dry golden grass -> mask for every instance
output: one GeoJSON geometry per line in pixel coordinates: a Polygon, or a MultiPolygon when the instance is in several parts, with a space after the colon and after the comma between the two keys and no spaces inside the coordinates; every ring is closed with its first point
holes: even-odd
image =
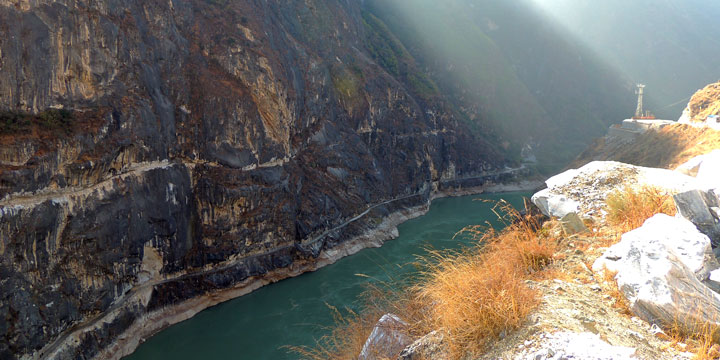
{"type": "Polygon", "coordinates": [[[429,256],[418,261],[422,269],[417,282],[400,290],[393,290],[393,285],[372,288],[365,294],[366,310],[360,315],[338,319],[338,326],[332,334],[322,339],[315,348],[292,348],[295,352],[305,359],[356,359],[375,322],[383,313],[394,313],[408,323],[406,331],[410,336],[417,338],[433,330],[441,330],[444,334],[444,344],[452,358],[460,358],[467,354],[478,353],[497,337],[520,327],[530,313],[539,303],[538,294],[526,285],[525,279],[541,277],[545,268],[552,262],[557,246],[557,240],[538,234],[539,224],[531,218],[522,216],[503,202],[499,206],[504,213],[507,227],[502,231],[498,232],[490,228],[475,226],[464,229],[461,233],[475,238],[479,245],[462,251],[431,251],[429,256]]]}
{"type": "Polygon", "coordinates": [[[699,128],[689,127],[685,125],[674,125],[666,129],[662,130],[676,137],[676,142],[680,145],[676,149],[678,150],[668,162],[666,167],[673,169],[694,157],[712,152],[713,150],[720,149],[720,131],[708,128],[699,128]]]}
{"type": "Polygon", "coordinates": [[[679,320],[668,330],[669,340],[669,346],[673,347],[681,351],[688,351],[694,353],[693,360],[714,360],[720,358],[720,346],[717,341],[720,337],[720,329],[716,326],[707,322],[698,324],[689,329],[685,326],[680,325],[679,320]]]}
{"type": "Polygon", "coordinates": [[[635,165],[673,169],[696,156],[706,154],[716,149],[720,149],[720,131],[707,128],[697,128],[682,124],[674,124],[657,131],[652,130],[638,136],[634,142],[621,144],[607,143],[601,138],[597,141],[584,152],[572,163],[570,167],[579,167],[593,160],[613,160],[635,165]]]}
{"type": "Polygon", "coordinates": [[[627,316],[631,316],[633,315],[628,302],[624,295],[620,290],[615,279],[617,273],[609,271],[606,267],[602,272],[603,278],[599,281],[606,293],[616,300],[613,306],[616,309],[622,314],[627,316]]]}
{"type": "Polygon", "coordinates": [[[720,98],[720,82],[716,83],[710,84],[704,88],[696,92],[692,97],[688,105],[689,115],[691,117],[691,121],[698,122],[704,122],[708,116],[720,114],[720,101],[717,100],[720,98]]]}
{"type": "Polygon", "coordinates": [[[530,218],[523,218],[506,204],[499,204],[506,216],[507,226],[501,233],[491,229],[474,226],[465,229],[463,233],[475,235],[481,247],[458,254],[436,253],[426,262],[423,281],[410,289],[422,303],[430,305],[425,320],[431,328],[443,329],[446,334],[447,349],[454,358],[482,351],[485,346],[503,333],[507,333],[521,326],[528,315],[539,303],[537,293],[526,285],[524,280],[536,275],[550,264],[556,251],[556,239],[538,236],[539,224],[530,218]]]}
{"type": "Polygon", "coordinates": [[[330,334],[325,336],[318,340],[316,346],[312,347],[302,346],[292,346],[286,347],[289,351],[296,354],[303,359],[312,360],[324,360],[328,359],[347,360],[356,360],[365,342],[369,336],[376,322],[383,314],[373,314],[369,312],[363,313],[362,316],[350,311],[348,315],[343,315],[335,307],[329,307],[333,313],[335,324],[330,334]]]}
{"type": "Polygon", "coordinates": [[[649,218],[659,213],[663,213],[674,216],[676,211],[672,195],[662,189],[651,187],[645,187],[638,189],[627,187],[609,195],[606,201],[607,205],[607,220],[608,224],[620,232],[624,233],[640,227],[649,218]]]}

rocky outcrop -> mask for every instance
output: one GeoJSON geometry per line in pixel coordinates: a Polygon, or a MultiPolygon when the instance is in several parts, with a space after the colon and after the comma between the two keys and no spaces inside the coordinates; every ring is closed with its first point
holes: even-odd
{"type": "Polygon", "coordinates": [[[678,326],[685,331],[695,331],[707,323],[720,325],[720,296],[701,282],[708,278],[711,271],[720,267],[712,252],[710,240],[691,223],[684,219],[658,214],[644,223],[642,227],[623,235],[619,243],[609,248],[606,253],[593,264],[593,271],[598,272],[609,271],[616,274],[617,285],[629,302],[631,311],[648,322],[668,327],[678,326]]]}
{"type": "Polygon", "coordinates": [[[368,360],[395,359],[404,348],[412,343],[412,339],[404,332],[408,325],[395,315],[391,314],[385,314],[378,321],[364,345],[357,360],[368,360]]]}
{"type": "Polygon", "coordinates": [[[697,226],[699,230],[710,238],[718,254],[720,241],[720,182],[720,150],[715,150],[707,154],[696,156],[678,167],[676,171],[692,176],[697,180],[696,189],[676,194],[674,200],[679,214],[697,226]]]}
{"type": "Polygon", "coordinates": [[[686,192],[680,193],[673,196],[679,215],[693,223],[701,232],[709,237],[712,242],[713,247],[717,248],[720,243],[720,201],[714,191],[691,190],[686,192]]]}
{"type": "Polygon", "coordinates": [[[670,170],[637,166],[611,161],[594,161],[578,169],[571,169],[552,177],[546,181],[547,188],[533,195],[532,200],[542,211],[545,215],[562,218],[571,213],[576,213],[582,217],[591,216],[602,216],[606,198],[613,192],[622,189],[627,186],[640,188],[645,187],[655,187],[675,192],[694,189],[700,186],[695,178],[670,170]]]}
{"type": "Polygon", "coordinates": [[[714,190],[716,182],[700,175],[700,169],[709,174],[715,172],[712,156],[706,155],[692,160],[679,171],[640,167],[614,162],[593,162],[579,169],[567,171],[547,180],[548,189],[534,195],[533,200],[545,214],[558,217],[573,216],[576,212],[582,216],[603,217],[606,195],[625,187],[656,187],[675,194],[674,200],[679,213],[675,218],[661,213],[647,220],[642,227],[624,234],[619,242],[608,249],[593,265],[593,272],[598,273],[608,271],[614,274],[618,286],[628,301],[632,312],[648,322],[666,327],[680,326],[683,330],[694,331],[707,324],[720,325],[720,295],[711,289],[719,289],[716,271],[720,266],[713,251],[717,244],[718,232],[718,198],[714,190]]]}
{"type": "MultiPolygon", "coordinates": [[[[0,0],[0,114],[5,121],[0,132],[0,343],[0,358],[39,357],[70,359],[123,356],[142,338],[203,308],[266,283],[308,271],[369,244],[360,243],[390,215],[424,207],[434,192],[505,182],[517,174],[504,169],[504,155],[456,119],[455,110],[440,98],[418,93],[405,77],[395,77],[378,64],[368,48],[381,45],[363,20],[361,3],[324,0],[298,2],[238,2],[195,0],[149,2],[0,0]],[[42,114],[48,109],[64,109],[70,116],[57,121],[42,114]],[[33,113],[33,122],[15,121],[33,113]]],[[[419,71],[410,58],[404,65],[408,72],[419,71]]]]}
{"type": "Polygon", "coordinates": [[[717,123],[716,119],[711,117],[720,115],[720,87],[720,83],[714,83],[708,85],[704,88],[697,91],[690,100],[679,121],[682,123],[701,123],[710,122],[717,123]]]}

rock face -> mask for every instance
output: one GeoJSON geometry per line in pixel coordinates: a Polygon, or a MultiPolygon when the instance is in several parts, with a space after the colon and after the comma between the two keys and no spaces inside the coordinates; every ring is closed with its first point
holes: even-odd
{"type": "MultiPolygon", "coordinates": [[[[389,46],[363,18],[361,3],[330,0],[283,2],[230,2],[222,0],[122,1],[0,0],[0,113],[22,111],[37,114],[33,124],[7,122],[0,132],[0,333],[0,359],[28,356],[68,359],[92,358],[111,346],[116,350],[106,357],[119,357],[133,347],[116,343],[128,329],[151,317],[159,326],[135,335],[146,336],[169,320],[163,316],[187,301],[264,280],[275,280],[314,268],[320,255],[376,228],[388,214],[425,205],[433,191],[507,181],[514,173],[494,171],[505,166],[503,155],[455,120],[454,111],[440,98],[420,93],[403,78],[394,77],[377,64],[367,48],[389,46]],[[72,121],[60,123],[42,112],[52,108],[68,110],[72,121]]],[[[411,60],[403,65],[411,75],[418,70],[411,60]]]]}
{"type": "Polygon", "coordinates": [[[399,318],[392,314],[386,314],[381,317],[375,326],[363,347],[357,360],[370,360],[393,359],[397,357],[408,345],[412,343],[412,339],[402,330],[408,325],[399,318]]]}
{"type": "Polygon", "coordinates": [[[651,323],[667,326],[679,325],[690,330],[697,330],[697,325],[706,322],[720,325],[720,320],[716,318],[720,311],[720,296],[702,283],[709,275],[711,271],[720,267],[712,251],[709,238],[698,231],[694,225],[685,219],[659,214],[648,220],[639,228],[623,235],[619,243],[609,248],[607,252],[593,264],[593,272],[606,271],[615,272],[618,286],[628,300],[633,313],[651,323]]]}
{"type": "Polygon", "coordinates": [[[720,246],[720,202],[712,189],[709,191],[695,190],[680,193],[673,196],[679,215],[693,223],[701,232],[709,237],[714,247],[720,246]]]}
{"type": "Polygon", "coordinates": [[[633,186],[637,187],[650,186],[676,191],[681,191],[695,189],[698,185],[697,179],[678,172],[663,169],[642,167],[611,161],[594,161],[578,169],[571,169],[552,177],[546,181],[547,188],[533,195],[532,200],[547,216],[562,218],[568,214],[575,212],[582,217],[600,215],[608,195],[627,186],[633,186]]]}

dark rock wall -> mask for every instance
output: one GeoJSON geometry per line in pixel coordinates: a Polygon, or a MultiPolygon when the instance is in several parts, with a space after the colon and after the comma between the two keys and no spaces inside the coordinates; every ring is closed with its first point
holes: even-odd
{"type": "Polygon", "coordinates": [[[52,107],[71,110],[72,120],[62,128],[32,125],[0,133],[0,249],[0,358],[17,358],[27,353],[42,357],[68,340],[65,335],[84,326],[89,328],[62,357],[91,359],[147,311],[235,285],[242,280],[300,261],[312,261],[320,252],[375,226],[385,214],[426,202],[431,185],[452,167],[452,175],[471,177],[504,166],[503,156],[456,121],[443,99],[417,95],[401,80],[389,74],[369,57],[359,2],[330,0],[288,1],[173,0],[169,1],[90,1],[0,0],[0,111],[40,113],[52,107]],[[395,198],[403,201],[376,207],[367,217],[339,230],[324,234],[376,204],[395,198]],[[152,288],[148,301],[125,304],[126,299],[146,288],[152,288]],[[119,314],[101,325],[96,320],[113,310],[119,314]]]}

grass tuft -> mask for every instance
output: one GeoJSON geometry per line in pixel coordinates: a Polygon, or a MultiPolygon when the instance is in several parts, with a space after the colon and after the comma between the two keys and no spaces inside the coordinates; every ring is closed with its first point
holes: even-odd
{"type": "Polygon", "coordinates": [[[444,335],[444,345],[451,358],[461,358],[467,355],[480,353],[494,340],[520,327],[530,313],[539,303],[538,293],[526,284],[525,279],[542,277],[557,250],[557,240],[540,234],[537,230],[542,228],[534,218],[524,216],[502,201],[496,208],[496,214],[502,213],[507,226],[503,231],[497,231],[489,227],[473,226],[464,229],[455,236],[468,236],[477,241],[477,245],[461,251],[430,251],[430,255],[419,260],[420,274],[413,283],[399,289],[397,285],[387,284],[383,287],[374,287],[365,293],[366,309],[359,315],[337,319],[338,327],[328,336],[320,340],[315,348],[290,348],[305,359],[356,359],[375,322],[383,313],[394,313],[408,323],[407,334],[415,339],[434,330],[440,330],[444,335]]]}
{"type": "Polygon", "coordinates": [[[676,321],[668,330],[668,334],[670,338],[670,346],[682,351],[688,351],[694,353],[693,360],[715,360],[720,358],[720,344],[717,343],[720,336],[720,329],[715,325],[709,322],[699,322],[690,329],[680,321],[676,321]]]}
{"type": "Polygon", "coordinates": [[[324,336],[318,340],[316,345],[312,347],[304,346],[287,346],[288,351],[297,355],[302,359],[311,360],[324,360],[328,359],[347,360],[356,360],[358,357],[366,340],[369,336],[377,320],[383,314],[366,312],[360,315],[348,309],[348,315],[344,315],[336,308],[328,305],[333,314],[334,321],[335,325],[329,335],[324,336]]]}
{"type": "Polygon", "coordinates": [[[619,311],[622,314],[626,316],[634,316],[630,308],[630,305],[624,294],[621,292],[615,279],[617,272],[612,272],[606,268],[602,271],[603,276],[600,283],[607,294],[611,296],[615,301],[613,307],[619,311]]]}
{"type": "Polygon", "coordinates": [[[665,190],[653,187],[645,187],[638,189],[630,187],[625,188],[614,192],[608,196],[607,200],[608,224],[620,232],[627,232],[640,227],[648,219],[657,214],[664,213],[674,217],[676,210],[672,195],[665,190]]]}

